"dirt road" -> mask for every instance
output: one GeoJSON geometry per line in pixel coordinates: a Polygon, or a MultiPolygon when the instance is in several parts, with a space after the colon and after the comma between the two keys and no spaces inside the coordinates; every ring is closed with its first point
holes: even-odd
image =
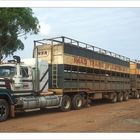
{"type": "Polygon", "coordinates": [[[16,118],[3,122],[0,123],[0,132],[140,132],[140,99],[138,100],[134,99],[128,100],[130,101],[119,103],[113,104],[109,103],[106,101],[97,101],[93,103],[90,107],[82,109],[77,111],[73,110],[69,112],[61,112],[57,109],[41,111],[28,112],[22,113],[16,115],[16,118]]]}

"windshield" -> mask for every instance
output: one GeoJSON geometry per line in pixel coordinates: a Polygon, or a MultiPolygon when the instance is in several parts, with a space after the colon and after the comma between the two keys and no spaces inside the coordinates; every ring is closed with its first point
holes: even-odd
{"type": "Polygon", "coordinates": [[[0,77],[11,77],[15,75],[16,73],[16,68],[11,66],[0,66],[0,77]]]}

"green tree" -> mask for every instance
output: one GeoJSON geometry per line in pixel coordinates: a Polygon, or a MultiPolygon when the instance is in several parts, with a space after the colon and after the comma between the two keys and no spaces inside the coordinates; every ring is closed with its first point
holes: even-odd
{"type": "Polygon", "coordinates": [[[24,45],[22,41],[19,38],[19,37],[24,36],[26,40],[26,38],[28,33],[32,34],[36,34],[39,32],[39,28],[40,28],[38,19],[32,14],[34,14],[31,8],[0,8],[0,63],[3,57],[4,58],[8,56],[9,55],[13,55],[14,52],[18,50],[22,50],[24,49],[24,45]]]}

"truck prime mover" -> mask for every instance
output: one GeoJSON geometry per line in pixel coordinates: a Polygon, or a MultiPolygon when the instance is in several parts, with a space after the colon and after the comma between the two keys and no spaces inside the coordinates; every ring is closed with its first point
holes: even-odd
{"type": "Polygon", "coordinates": [[[21,60],[19,56],[13,56],[13,60],[9,60],[8,62],[0,64],[0,121],[5,121],[9,117],[15,117],[16,111],[22,111],[34,109],[39,108],[41,109],[46,108],[59,108],[63,111],[69,111],[71,108],[76,110],[80,109],[88,104],[88,100],[101,99],[109,99],[112,103],[126,101],[131,97],[136,98],[140,98],[140,63],[137,61],[130,61],[130,59],[125,57],[97,47],[72,39],[63,36],[55,38],[39,40],[34,42],[33,58],[21,60]]]}

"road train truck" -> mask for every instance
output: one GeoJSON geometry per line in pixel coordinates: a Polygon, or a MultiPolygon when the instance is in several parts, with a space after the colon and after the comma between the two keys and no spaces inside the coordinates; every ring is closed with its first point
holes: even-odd
{"type": "Polygon", "coordinates": [[[54,108],[59,108],[63,111],[69,111],[71,108],[76,110],[80,109],[88,104],[88,100],[101,99],[105,98],[109,100],[114,103],[128,100],[131,91],[130,72],[130,59],[125,57],[97,47],[72,39],[63,36],[54,38],[34,41],[33,58],[27,59],[22,59],[18,56],[13,56],[13,60],[9,60],[9,61],[0,65],[0,121],[6,120],[9,116],[14,117],[17,111],[22,111],[35,109],[54,108]]]}

